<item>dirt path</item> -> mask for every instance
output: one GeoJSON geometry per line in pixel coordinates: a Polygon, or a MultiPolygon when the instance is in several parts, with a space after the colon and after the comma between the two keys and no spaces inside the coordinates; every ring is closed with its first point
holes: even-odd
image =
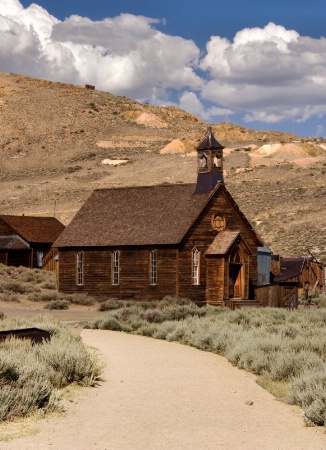
{"type": "Polygon", "coordinates": [[[99,349],[107,365],[105,375],[106,381],[96,388],[83,389],[73,403],[69,403],[67,415],[33,422],[28,426],[39,429],[37,434],[16,439],[8,443],[0,442],[0,450],[87,450],[91,449],[102,450],[192,450],[213,449],[238,450],[326,450],[326,436],[323,429],[305,428],[298,410],[279,402],[256,384],[251,376],[233,367],[222,357],[178,344],[115,332],[95,330],[84,330],[81,335],[86,343],[99,349]],[[248,400],[254,404],[248,405],[248,400]]]}

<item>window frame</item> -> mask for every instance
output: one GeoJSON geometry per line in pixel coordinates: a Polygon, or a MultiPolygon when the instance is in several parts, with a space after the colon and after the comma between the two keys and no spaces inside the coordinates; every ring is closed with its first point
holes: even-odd
{"type": "Polygon", "coordinates": [[[158,255],[157,249],[152,249],[150,252],[149,262],[150,264],[150,285],[154,286],[157,285],[157,253],[158,255]]]}
{"type": "Polygon", "coordinates": [[[114,250],[111,254],[111,284],[115,286],[118,286],[120,281],[120,273],[119,275],[120,267],[120,251],[118,250],[114,250]]]}
{"type": "Polygon", "coordinates": [[[37,250],[37,257],[36,255],[37,261],[37,266],[38,268],[42,268],[43,266],[43,261],[44,251],[40,250],[37,250]]]}
{"type": "Polygon", "coordinates": [[[200,285],[200,267],[201,251],[196,247],[195,246],[192,250],[192,270],[191,274],[192,284],[193,285],[195,286],[200,285]]]}
{"type": "Polygon", "coordinates": [[[76,285],[78,286],[82,286],[84,283],[84,252],[82,251],[78,251],[76,255],[76,285]]]}

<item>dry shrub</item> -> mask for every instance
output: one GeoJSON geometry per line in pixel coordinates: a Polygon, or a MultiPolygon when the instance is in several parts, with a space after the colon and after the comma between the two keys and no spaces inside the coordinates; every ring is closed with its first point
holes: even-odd
{"type": "Polygon", "coordinates": [[[57,285],[55,281],[45,281],[41,283],[40,286],[42,289],[46,289],[55,290],[57,289],[57,285]]]}
{"type": "Polygon", "coordinates": [[[19,303],[21,301],[20,299],[20,295],[14,292],[8,292],[0,294],[0,300],[6,302],[15,302],[19,303]]]}
{"type": "Polygon", "coordinates": [[[123,307],[127,304],[126,303],[120,300],[108,299],[109,300],[102,301],[99,306],[99,311],[106,311],[115,310],[123,307]]]}
{"type": "Polygon", "coordinates": [[[46,412],[61,409],[60,396],[60,389],[70,383],[75,382],[85,385],[94,385],[101,375],[103,366],[99,361],[96,353],[83,345],[79,337],[72,336],[65,327],[56,322],[51,322],[42,318],[31,320],[17,318],[0,322],[0,329],[17,329],[35,326],[49,331],[52,339],[37,345],[32,345],[30,341],[13,338],[0,342],[0,421],[27,415],[39,410],[46,412]]]}
{"type": "Polygon", "coordinates": [[[13,292],[17,293],[24,294],[28,293],[34,290],[34,288],[26,283],[20,281],[10,280],[2,284],[3,293],[4,292],[13,292]]]}
{"type": "Polygon", "coordinates": [[[292,388],[289,401],[290,403],[298,405],[303,408],[305,422],[309,425],[326,425],[326,363],[323,366],[313,371],[306,369],[292,379],[292,388]]]}
{"type": "Polygon", "coordinates": [[[57,299],[59,300],[54,300],[50,301],[44,305],[44,309],[57,310],[65,310],[69,308],[69,301],[65,300],[57,299]]]}
{"type": "MultiPolygon", "coordinates": [[[[85,306],[90,306],[94,304],[95,303],[95,299],[87,294],[81,293],[75,293],[65,299],[70,300],[71,304],[72,303],[85,306]]],[[[65,298],[64,296],[63,299],[65,298]]]]}
{"type": "Polygon", "coordinates": [[[46,302],[58,300],[58,293],[56,292],[34,292],[28,295],[28,300],[38,302],[46,302]]]}

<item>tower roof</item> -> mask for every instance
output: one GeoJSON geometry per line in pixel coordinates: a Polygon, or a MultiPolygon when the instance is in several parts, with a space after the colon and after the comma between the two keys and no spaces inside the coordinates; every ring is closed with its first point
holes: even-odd
{"type": "Polygon", "coordinates": [[[212,132],[212,128],[210,125],[207,129],[207,131],[206,135],[204,139],[197,148],[197,150],[216,149],[222,149],[224,148],[215,138],[212,132]]]}

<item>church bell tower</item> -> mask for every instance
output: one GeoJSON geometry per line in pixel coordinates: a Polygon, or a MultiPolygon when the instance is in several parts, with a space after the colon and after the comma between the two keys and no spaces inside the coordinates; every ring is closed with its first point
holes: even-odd
{"type": "Polygon", "coordinates": [[[223,151],[224,147],[219,143],[216,140],[212,132],[212,127],[209,125],[205,138],[197,148],[197,182],[195,192],[195,194],[202,194],[211,192],[215,187],[217,183],[224,183],[223,172],[223,151]]]}

